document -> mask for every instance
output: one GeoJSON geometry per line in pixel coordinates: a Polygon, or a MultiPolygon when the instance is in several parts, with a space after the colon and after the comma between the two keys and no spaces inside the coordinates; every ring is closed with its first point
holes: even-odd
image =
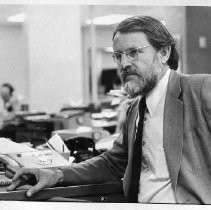
{"type": "Polygon", "coordinates": [[[0,138],[0,154],[16,153],[27,152],[35,151],[37,150],[26,145],[17,143],[7,138],[0,138]]]}
{"type": "Polygon", "coordinates": [[[63,153],[70,152],[62,139],[58,134],[56,134],[52,137],[46,142],[49,147],[54,150],[60,153],[63,153]]]}

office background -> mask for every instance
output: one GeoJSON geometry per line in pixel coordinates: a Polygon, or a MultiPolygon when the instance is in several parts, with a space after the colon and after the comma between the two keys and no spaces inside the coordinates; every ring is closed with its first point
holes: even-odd
{"type": "Polygon", "coordinates": [[[94,25],[94,18],[116,14],[127,15],[150,15],[163,21],[166,26],[178,42],[178,48],[180,55],[180,62],[179,71],[186,73],[211,73],[211,50],[210,45],[211,23],[211,7],[194,6],[164,6],[94,5],[64,5],[60,4],[50,5],[30,5],[0,4],[0,84],[7,82],[13,84],[18,94],[22,96],[23,102],[29,104],[30,110],[40,110],[48,112],[58,112],[64,104],[71,100],[77,102],[81,101],[88,103],[92,102],[97,103],[101,100],[103,91],[100,83],[102,71],[106,69],[112,69],[116,67],[111,58],[112,36],[115,24],[107,25],[94,25]]]}

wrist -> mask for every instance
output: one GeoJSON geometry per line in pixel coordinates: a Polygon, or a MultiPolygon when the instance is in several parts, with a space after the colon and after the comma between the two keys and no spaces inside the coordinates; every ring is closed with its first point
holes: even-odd
{"type": "Polygon", "coordinates": [[[57,182],[58,184],[63,182],[63,178],[64,176],[63,171],[59,168],[55,170],[56,175],[57,179],[57,182]]]}

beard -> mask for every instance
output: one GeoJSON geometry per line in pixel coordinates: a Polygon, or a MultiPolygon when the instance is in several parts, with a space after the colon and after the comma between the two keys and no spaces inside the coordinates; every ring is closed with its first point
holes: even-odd
{"type": "Polygon", "coordinates": [[[159,61],[157,56],[155,56],[151,65],[140,70],[134,69],[131,66],[127,68],[122,70],[120,73],[120,77],[125,91],[129,96],[133,98],[138,96],[139,95],[146,95],[156,86],[158,82],[163,76],[164,75],[163,66],[159,61]]]}

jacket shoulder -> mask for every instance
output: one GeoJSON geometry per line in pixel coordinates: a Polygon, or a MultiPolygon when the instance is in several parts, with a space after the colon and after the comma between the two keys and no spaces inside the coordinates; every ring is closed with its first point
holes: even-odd
{"type": "Polygon", "coordinates": [[[187,74],[179,73],[181,80],[184,80],[186,82],[197,82],[195,83],[199,82],[199,83],[205,79],[207,80],[211,80],[211,74],[187,74]]]}
{"type": "Polygon", "coordinates": [[[200,89],[203,83],[211,83],[211,75],[209,74],[189,74],[191,75],[180,74],[181,87],[184,88],[188,88],[186,87],[200,89]]]}

